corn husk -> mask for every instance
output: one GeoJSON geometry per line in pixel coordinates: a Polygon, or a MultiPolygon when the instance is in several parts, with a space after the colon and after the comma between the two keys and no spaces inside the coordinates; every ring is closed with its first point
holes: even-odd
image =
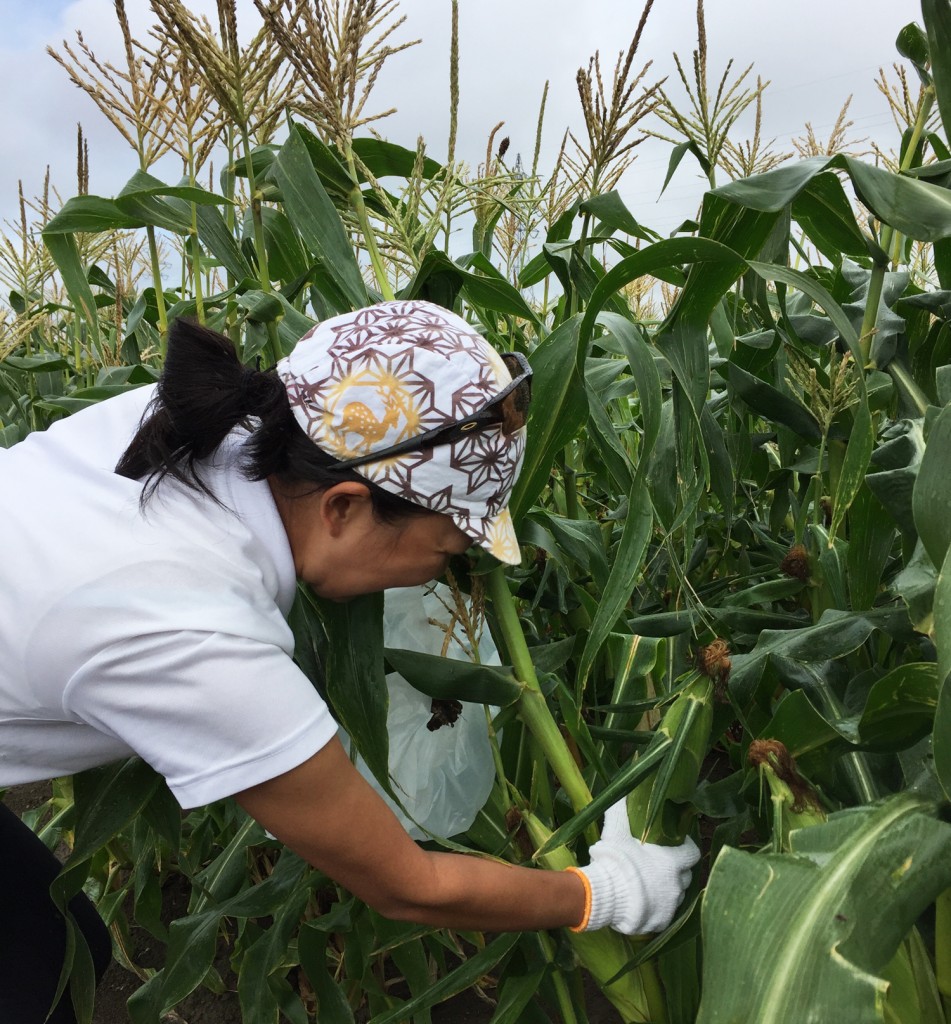
{"type": "Polygon", "coordinates": [[[631,792],[626,801],[632,833],[643,841],[676,846],[683,841],[689,830],[692,812],[688,804],[695,790],[703,760],[709,748],[713,718],[714,680],[697,670],[673,699],[655,732],[656,736],[672,742],[670,752],[660,769],[631,792]]]}

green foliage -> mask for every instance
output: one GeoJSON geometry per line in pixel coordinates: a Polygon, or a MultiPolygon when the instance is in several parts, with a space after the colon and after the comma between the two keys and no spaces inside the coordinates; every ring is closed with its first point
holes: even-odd
{"type": "MultiPolygon", "coordinates": [[[[199,986],[236,989],[245,1021],[429,1021],[429,1009],[463,989],[497,979],[495,1021],[585,1021],[577,964],[592,974],[624,1021],[946,1020],[936,992],[951,1000],[950,832],[939,819],[951,791],[951,413],[951,179],[947,141],[951,15],[945,0],[925,0],[924,28],[906,27],[897,43],[923,82],[894,168],[873,166],[846,152],[813,156],[732,181],[708,193],[690,231],[665,240],[637,221],[613,188],[610,164],[522,179],[491,158],[477,175],[335,123],[305,104],[283,138],[274,129],[252,147],[247,126],[222,124],[227,161],[220,193],[199,186],[193,161],[181,183],[169,186],[140,169],[116,198],[77,195],[42,224],[45,247],[16,268],[0,352],[0,444],[7,446],[86,405],[157,378],[169,316],[193,315],[231,336],[245,363],[279,358],[314,322],[389,295],[426,298],[455,309],[502,347],[526,352],[534,370],[525,464],[511,503],[525,558],[511,571],[472,562],[452,578],[460,602],[485,608],[506,668],[489,668],[383,647],[379,598],[325,607],[303,592],[291,615],[299,665],[330,702],[378,779],[387,786],[386,661],[427,695],[501,707],[492,725],[497,784],[470,833],[435,843],[553,869],[583,861],[605,807],[624,798],[636,833],[662,843],[697,837],[712,868],[669,931],[649,942],[612,935],[462,935],[387,922],[271,840],[228,801],[181,816],[161,781],[137,761],[78,776],[34,822],[50,845],[67,838],[74,850],[54,890],[62,906],[81,885],[91,891],[124,950],[134,921],[165,947],[164,967],[147,971],[129,1009],[134,1024],[153,1024],[199,986]],[[754,740],[781,743],[833,813],[826,824],[795,830],[795,800],[765,799],[746,754],[754,740]],[[165,927],[161,885],[175,874],[191,889],[188,914],[165,927]],[[437,245],[466,215],[478,221],[476,252],[454,256],[437,245]],[[230,969],[222,978],[215,960],[227,939],[230,969]]],[[[82,1020],[92,999],[89,958],[71,935],[68,962],[82,1020]]],[[[670,169],[689,151],[714,175],[698,140],[686,128],[670,169]]]]}
{"type": "Polygon", "coordinates": [[[948,859],[949,826],[934,819],[934,808],[906,794],[878,806],[851,809],[832,816],[827,823],[792,832],[790,854],[758,856],[727,848],[717,860],[704,903],[704,1001],[697,1024],[748,1019],[773,1024],[803,1020],[804,1007],[814,1008],[821,999],[824,1014],[861,1023],[880,1021],[887,984],[877,975],[887,965],[918,916],[951,882],[951,863],[948,859]]]}

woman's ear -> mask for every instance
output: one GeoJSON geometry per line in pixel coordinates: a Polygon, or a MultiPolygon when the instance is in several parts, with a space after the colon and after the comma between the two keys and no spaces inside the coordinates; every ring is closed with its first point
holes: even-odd
{"type": "Polygon", "coordinates": [[[319,495],[319,515],[322,526],[330,537],[339,538],[347,528],[363,523],[368,515],[372,517],[372,500],[368,486],[355,481],[345,481],[328,488],[319,495]]]}

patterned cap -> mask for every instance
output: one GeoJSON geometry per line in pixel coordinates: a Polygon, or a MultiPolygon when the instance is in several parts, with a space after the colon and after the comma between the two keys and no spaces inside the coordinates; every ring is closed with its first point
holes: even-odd
{"type": "MultiPolygon", "coordinates": [[[[447,426],[487,406],[513,379],[499,355],[467,322],[433,303],[412,300],[386,302],[327,320],[312,328],[277,367],[298,423],[318,446],[339,460],[364,456],[436,428],[447,426]]],[[[448,515],[472,540],[502,562],[518,565],[520,554],[507,503],[524,455],[525,427],[505,436],[500,425],[491,425],[454,442],[367,463],[353,469],[383,489],[430,510],[448,515]]]]}

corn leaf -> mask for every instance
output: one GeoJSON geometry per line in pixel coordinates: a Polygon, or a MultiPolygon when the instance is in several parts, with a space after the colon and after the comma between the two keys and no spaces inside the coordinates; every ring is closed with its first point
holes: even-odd
{"type": "Polygon", "coordinates": [[[265,841],[265,830],[253,819],[248,817],[238,828],[223,851],[195,876],[194,894],[189,909],[191,916],[201,913],[210,902],[219,903],[236,895],[244,885],[249,848],[265,841]]]}
{"type": "Polygon", "coordinates": [[[691,775],[693,780],[687,779],[691,789],[696,785],[697,777],[709,741],[710,721],[708,702],[690,700],[683,715],[678,722],[671,743],[671,748],[654,778],[650,787],[645,815],[642,822],[637,823],[640,828],[639,836],[646,841],[657,841],[659,834],[654,828],[669,798],[681,802],[685,795],[683,791],[683,779],[691,775]]]}
{"type": "MultiPolygon", "coordinates": [[[[537,993],[548,971],[548,967],[534,967],[525,973],[517,974],[506,972],[506,978],[500,983],[498,1003],[488,1024],[523,1024],[527,1019],[526,1014],[528,1006],[537,993]]],[[[550,1019],[546,1016],[542,1016],[546,1022],[550,1019]]]]}
{"type": "Polygon", "coordinates": [[[337,717],[380,784],[394,799],[388,770],[389,738],[387,728],[388,692],[385,679],[383,657],[382,592],[356,598],[344,603],[313,599],[329,641],[326,677],[327,696],[337,717]]]}
{"type": "Polygon", "coordinates": [[[413,998],[394,1010],[373,1017],[368,1024],[397,1024],[410,1018],[413,1014],[442,1002],[464,990],[493,969],[507,956],[522,937],[518,932],[498,936],[481,951],[468,959],[458,968],[436,981],[424,995],[413,998]]]}
{"type": "Polygon", "coordinates": [[[50,886],[50,897],[66,919],[67,943],[56,996],[50,1002],[54,1006],[69,980],[78,1019],[82,1021],[90,1019],[95,985],[92,961],[85,940],[66,908],[70,901],[80,890],[88,875],[91,859],[103,845],[140,814],[163,784],[161,777],[147,764],[136,757],[117,764],[89,770],[76,776],[74,782],[74,795],[77,811],[77,822],[72,853],[50,886]]]}
{"type": "Polygon", "coordinates": [[[918,470],[913,493],[913,512],[918,534],[934,566],[941,565],[951,544],[951,518],[947,513],[948,500],[951,495],[951,406],[944,408],[930,427],[928,442],[918,470]]]}
{"type": "Polygon", "coordinates": [[[929,953],[919,930],[914,927],[889,965],[881,973],[889,984],[884,1011],[884,1018],[887,1024],[947,1024],[929,953]]]}
{"type": "Polygon", "coordinates": [[[775,264],[751,261],[750,266],[752,270],[768,281],[772,280],[791,286],[804,294],[823,310],[856,359],[860,361],[859,341],[857,332],[845,312],[829,291],[813,277],[788,267],[781,267],[775,264]]]}
{"type": "Polygon", "coordinates": [[[162,778],[146,763],[135,757],[118,764],[89,770],[75,777],[74,793],[77,809],[74,845],[68,865],[86,859],[96,852],[139,813],[163,784],[162,778]]]}
{"type": "Polygon", "coordinates": [[[599,219],[602,225],[613,230],[618,230],[647,242],[659,241],[657,233],[640,225],[626,206],[616,190],[610,192],[595,196],[582,202],[579,208],[582,212],[592,214],[599,219]]]}
{"type": "Polygon", "coordinates": [[[931,731],[937,707],[939,690],[937,667],[934,663],[909,663],[895,668],[876,682],[870,691],[858,725],[859,735],[863,746],[881,751],[906,749],[931,731]]]}
{"type": "Polygon", "coordinates": [[[476,664],[454,658],[442,657],[404,649],[384,648],[385,660],[416,689],[430,697],[494,705],[504,708],[515,701],[522,695],[523,685],[516,680],[510,668],[476,664]]]}
{"type": "MultiPolygon", "coordinates": [[[[272,278],[289,282],[304,277],[308,272],[311,262],[304,250],[297,233],[288,219],[281,211],[265,206],[261,211],[267,256],[268,269],[272,278]]],[[[246,237],[251,237],[254,229],[249,211],[245,219],[244,230],[246,237]]]]}
{"type": "MultiPolygon", "coordinates": [[[[382,139],[370,137],[353,138],[353,150],[359,159],[375,177],[396,176],[407,178],[412,175],[417,161],[416,151],[382,139]]],[[[422,178],[431,179],[443,171],[442,166],[434,160],[427,157],[422,162],[422,178]]]]}
{"type": "Polygon", "coordinates": [[[217,934],[224,916],[242,918],[271,916],[293,901],[299,904],[302,888],[304,897],[310,885],[306,862],[285,850],[270,875],[257,885],[199,914],[178,919],[171,925],[169,944],[164,968],[133,994],[128,1005],[131,1024],[158,1024],[164,1013],[200,985],[213,963],[217,944],[217,934]]]}
{"type": "MultiPolygon", "coordinates": [[[[947,504],[948,476],[951,465],[949,442],[951,435],[951,408],[945,408],[932,425],[915,481],[912,502],[915,523],[921,542],[932,564],[941,567],[934,585],[933,632],[938,650],[938,677],[940,686],[934,736],[935,768],[945,793],[951,795],[951,657],[951,532],[948,525],[947,504]]],[[[925,607],[928,592],[925,587],[925,607]]]]}
{"type": "Polygon", "coordinates": [[[816,156],[769,171],[730,182],[713,190],[712,195],[749,208],[766,212],[778,211],[793,202],[815,177],[827,169],[831,158],[824,156],[816,156]]]}
{"type": "Polygon", "coordinates": [[[369,298],[352,247],[335,208],[324,188],[296,126],[291,129],[287,141],[276,156],[271,171],[282,193],[285,210],[311,252],[321,259],[330,275],[355,309],[369,304],[369,298]]]}
{"type": "Polygon", "coordinates": [[[939,572],[935,586],[933,613],[934,621],[933,632],[938,650],[938,675],[940,686],[933,737],[934,768],[944,791],[951,799],[951,549],[950,547],[939,572]]]}
{"type": "Polygon", "coordinates": [[[83,195],[70,198],[58,213],[48,222],[43,231],[44,236],[71,234],[78,232],[98,233],[106,231],[128,229],[142,226],[143,222],[139,217],[126,213],[116,201],[90,195],[83,195]]]}
{"type": "Polygon", "coordinates": [[[951,194],[945,189],[927,182],[896,174],[849,157],[838,157],[849,172],[859,197],[880,219],[911,239],[933,242],[951,236],[951,194]]]}
{"type": "MultiPolygon", "coordinates": [[[[438,302],[446,288],[452,296],[462,291],[475,307],[520,317],[536,324],[540,323],[538,317],[522,296],[486,259],[482,253],[471,253],[454,262],[447,254],[431,249],[426,255],[409,286],[401,294],[402,298],[429,297],[438,302]],[[475,267],[480,273],[469,270],[469,266],[475,267]]],[[[454,303],[443,301],[441,304],[451,307],[454,303]]]]}
{"type": "Polygon", "coordinates": [[[8,356],[3,360],[5,368],[19,370],[29,373],[46,373],[58,370],[68,370],[71,366],[63,357],[51,355],[24,357],[8,356]]]}
{"type": "Polygon", "coordinates": [[[656,704],[658,698],[647,696],[646,677],[662,664],[666,653],[666,645],[663,640],[625,633],[611,633],[606,642],[606,649],[614,667],[614,674],[610,704],[591,707],[608,712],[604,721],[605,728],[620,726],[628,715],[635,714],[639,715],[656,704]]]}
{"type": "MultiPolygon", "coordinates": [[[[553,541],[551,555],[564,561],[566,555],[586,574],[591,574],[597,587],[602,590],[606,585],[610,571],[599,524],[592,520],[572,519],[537,510],[532,512],[531,519],[547,527],[553,541]]],[[[544,546],[550,542],[538,536],[537,540],[544,546]]]]}
{"type": "Polygon", "coordinates": [[[295,128],[326,191],[334,200],[345,204],[353,188],[353,180],[338,150],[329,146],[303,123],[296,123],[295,128]]]}
{"type": "Polygon", "coordinates": [[[651,350],[634,324],[616,313],[604,312],[597,316],[597,323],[605,328],[619,343],[629,363],[631,375],[635,381],[640,408],[639,421],[643,429],[639,459],[638,473],[645,473],[660,429],[662,398],[661,382],[651,350]]]}
{"type": "Polygon", "coordinates": [[[817,441],[822,437],[821,427],[812,412],[798,400],[745,370],[735,362],[729,361],[721,366],[719,371],[735,390],[737,395],[754,411],[768,421],[788,427],[802,437],[817,441]]]}
{"type": "Polygon", "coordinates": [[[627,795],[633,789],[651,776],[669,755],[673,742],[669,736],[657,735],[646,752],[617,773],[608,785],[585,807],[547,837],[533,857],[537,860],[542,860],[553,851],[569,843],[592,823],[600,820],[607,808],[627,795]]]}
{"type": "Polygon", "coordinates": [[[951,236],[951,196],[944,188],[878,168],[843,154],[831,158],[823,156],[812,157],[791,166],[786,166],[721,186],[711,194],[747,207],[763,211],[778,211],[794,201],[816,176],[829,169],[842,169],[848,173],[860,199],[877,217],[907,236],[922,241],[933,241],[951,236]]]}
{"type": "Polygon", "coordinates": [[[533,368],[533,396],[528,417],[526,451],[522,468],[510,501],[511,514],[516,522],[525,514],[546,484],[555,457],[581,428],[587,418],[587,400],[583,384],[576,367],[580,320],[576,317],[567,321],[554,331],[532,352],[530,361],[533,368]]]}
{"type": "Polygon", "coordinates": [[[706,396],[709,372],[706,342],[706,325],[714,306],[745,268],[744,260],[733,250],[719,242],[704,238],[666,240],[658,242],[623,260],[602,277],[591,294],[581,327],[579,350],[579,359],[585,354],[598,315],[618,289],[642,276],[686,264],[694,265],[691,273],[665,328],[658,332],[656,342],[678,376],[697,415],[706,396]]]}
{"type": "Polygon", "coordinates": [[[720,264],[729,269],[730,283],[745,269],[743,260],[735,252],[718,242],[707,238],[680,238],[657,242],[622,260],[600,279],[591,297],[582,323],[581,339],[585,346],[590,339],[594,324],[608,299],[621,288],[640,277],[648,274],[653,275],[662,270],[687,264],[709,263],[720,264]]]}
{"type": "Polygon", "coordinates": [[[807,663],[825,661],[848,654],[864,643],[875,627],[873,622],[866,617],[839,610],[829,610],[824,612],[818,623],[801,629],[763,630],[751,652],[734,656],[730,682],[731,695],[739,709],[745,708],[755,696],[767,661],[771,656],[776,655],[807,663]]]}
{"type": "Polygon", "coordinates": [[[122,207],[130,197],[156,196],[161,197],[172,197],[199,205],[226,206],[233,205],[231,201],[222,196],[198,186],[184,185],[170,186],[144,171],[139,170],[128,181],[115,199],[122,207]]]}
{"type": "Polygon", "coordinates": [[[922,81],[927,84],[930,79],[929,70],[930,59],[927,34],[915,23],[911,22],[903,27],[896,38],[896,48],[901,55],[913,63],[922,81]]]}
{"type": "Polygon", "coordinates": [[[76,313],[84,318],[87,324],[94,343],[98,345],[100,341],[100,332],[96,301],[89,284],[75,239],[71,233],[65,232],[47,234],[44,230],[43,239],[46,247],[56,264],[76,313]]]}
{"type": "Polygon", "coordinates": [[[803,229],[807,236],[826,257],[837,262],[843,253],[857,260],[868,257],[868,241],[857,224],[854,211],[838,177],[833,172],[821,172],[815,176],[797,196],[792,205],[792,216],[803,229]]]}
{"type": "Polygon", "coordinates": [[[710,486],[720,502],[723,513],[727,520],[732,520],[734,509],[734,496],[738,476],[726,442],[722,428],[713,415],[708,404],[704,404],[700,414],[700,430],[703,449],[708,456],[710,486]]]}
{"type": "Polygon", "coordinates": [[[812,770],[812,764],[816,763],[819,768],[826,766],[830,758],[849,749],[849,745],[858,739],[854,725],[850,728],[848,723],[831,721],[820,713],[809,699],[804,690],[795,690],[785,694],[779,702],[771,720],[760,732],[758,738],[778,740],[783,744],[808,775],[812,770]]]}
{"type": "MultiPolygon", "coordinates": [[[[207,250],[237,282],[254,277],[253,269],[241,250],[220,211],[210,205],[199,205],[196,210],[196,219],[199,240],[207,250]]],[[[175,199],[168,202],[174,203],[175,199]]]]}
{"type": "Polygon", "coordinates": [[[897,534],[894,523],[868,486],[861,486],[853,502],[850,513],[849,546],[847,556],[847,577],[851,606],[855,611],[871,607],[882,585],[883,570],[896,540],[897,534]]]}
{"type": "Polygon", "coordinates": [[[847,513],[864,482],[874,446],[874,426],[864,387],[860,391],[847,447],[833,499],[833,513],[829,533],[831,544],[842,525],[847,513]]]}
{"type": "Polygon", "coordinates": [[[185,234],[191,229],[192,205],[231,205],[224,198],[204,189],[188,186],[169,186],[145,172],[138,171],[117,196],[115,202],[119,209],[129,216],[140,220],[142,224],[149,225],[180,234],[185,234]],[[171,199],[180,200],[176,204],[171,199]]]}
{"type": "MultiPolygon", "coordinates": [[[[292,936],[296,930],[310,895],[310,886],[298,884],[277,907],[262,935],[246,951],[239,966],[237,988],[243,1021],[263,1021],[279,1019],[279,985],[271,986],[277,980],[270,977],[287,961],[287,949],[292,936]]],[[[299,1018],[303,1009],[296,999],[299,1018]]]]}
{"type": "Polygon", "coordinates": [[[596,614],[589,630],[577,672],[577,696],[580,701],[595,658],[631,597],[631,592],[640,573],[645,553],[653,529],[653,515],[649,493],[642,483],[636,482],[631,487],[628,497],[628,507],[621,538],[615,553],[607,582],[601,593],[596,614]]]}
{"type": "Polygon", "coordinates": [[[951,882],[951,827],[935,819],[933,806],[913,796],[900,794],[884,803],[833,814],[827,823],[791,833],[792,854],[754,855],[726,847],[714,865],[703,904],[704,959],[702,1004],[696,1024],[723,1024],[740,1020],[768,1024],[800,1024],[804,1021],[848,1020],[852,1024],[880,1024],[886,984],[877,974],[888,964],[917,917],[951,882]]]}
{"type": "Polygon", "coordinates": [[[319,1019],[327,1024],[354,1024],[354,1015],[342,987],[331,977],[326,954],[326,947],[331,938],[330,934],[319,926],[328,915],[324,915],[315,922],[310,922],[301,929],[298,941],[298,948],[301,965],[317,996],[319,1019]]]}
{"type": "Polygon", "coordinates": [[[689,152],[695,156],[704,174],[708,175],[710,171],[710,163],[696,141],[690,140],[673,146],[664,182],[661,189],[661,194],[665,191],[685,155],[689,152]]]}
{"type": "Polygon", "coordinates": [[[929,55],[931,62],[931,72],[946,139],[951,135],[951,4],[946,0],[922,0],[921,9],[927,33],[929,55]]]}
{"type": "Polygon", "coordinates": [[[587,428],[587,436],[597,451],[597,455],[603,462],[618,492],[625,493],[630,490],[634,473],[633,466],[630,457],[619,439],[617,426],[611,419],[608,409],[589,380],[585,383],[588,399],[589,418],[587,428]]]}

